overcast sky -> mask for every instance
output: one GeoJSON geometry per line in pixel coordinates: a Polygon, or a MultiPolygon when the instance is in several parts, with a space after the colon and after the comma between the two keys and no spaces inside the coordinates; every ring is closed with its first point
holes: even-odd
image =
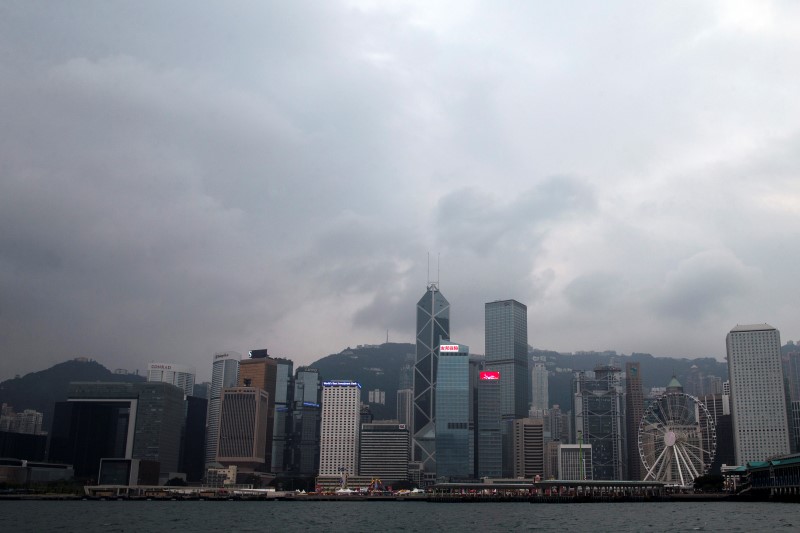
{"type": "Polygon", "coordinates": [[[781,330],[783,341],[800,337],[800,6],[795,2],[429,2],[375,1],[341,2],[3,2],[0,12],[0,380],[79,356],[92,357],[110,368],[143,369],[149,360],[194,365],[200,379],[208,378],[214,351],[261,348],[303,364],[360,343],[413,342],[416,301],[426,292],[428,254],[451,308],[451,337],[483,354],[484,302],[512,297],[528,305],[529,344],[559,351],[615,349],[681,357],[725,357],[725,334],[736,324],[767,322],[781,330]]]}

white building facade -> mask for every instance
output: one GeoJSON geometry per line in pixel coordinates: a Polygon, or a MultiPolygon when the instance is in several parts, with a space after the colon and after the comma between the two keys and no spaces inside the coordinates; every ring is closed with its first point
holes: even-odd
{"type": "Polygon", "coordinates": [[[163,382],[172,384],[183,390],[184,394],[188,396],[192,395],[195,382],[195,369],[187,366],[171,363],[162,363],[150,362],[147,367],[147,382],[163,382]]]}
{"type": "Polygon", "coordinates": [[[320,444],[320,463],[319,472],[320,476],[358,475],[359,453],[360,406],[361,384],[351,381],[323,381],[320,444]]]}
{"type": "Polygon", "coordinates": [[[780,332],[768,324],[738,325],[728,333],[726,341],[736,462],[741,466],[751,461],[762,461],[771,457],[790,454],[788,422],[781,357],[780,332]]]}
{"type": "Polygon", "coordinates": [[[236,387],[239,376],[239,362],[241,355],[235,352],[220,352],[213,355],[212,372],[212,378],[208,408],[205,456],[206,454],[206,464],[215,462],[217,453],[222,395],[223,389],[236,387]]]}

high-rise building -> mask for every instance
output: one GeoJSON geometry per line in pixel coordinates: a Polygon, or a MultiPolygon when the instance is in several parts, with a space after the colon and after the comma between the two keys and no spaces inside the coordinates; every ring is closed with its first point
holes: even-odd
{"type": "Polygon", "coordinates": [[[320,453],[321,390],[321,385],[318,369],[306,367],[299,367],[295,373],[292,417],[293,423],[291,447],[292,455],[290,471],[300,476],[309,476],[316,475],[319,469],[320,453]]]}
{"type": "Polygon", "coordinates": [[[499,371],[503,377],[501,384],[501,416],[506,419],[520,419],[527,415],[528,368],[527,355],[528,336],[527,331],[527,307],[515,300],[506,300],[485,303],[485,341],[486,371],[499,371]]]}
{"type": "Polygon", "coordinates": [[[477,474],[479,478],[490,477],[497,478],[502,476],[502,439],[500,431],[500,381],[502,377],[498,371],[481,371],[477,386],[477,447],[478,463],[477,474]]]}
{"type": "Polygon", "coordinates": [[[413,381],[414,377],[415,354],[411,353],[406,355],[406,359],[404,364],[400,370],[397,394],[397,419],[399,423],[407,425],[406,426],[411,434],[413,431],[413,420],[414,400],[413,381]]]}
{"type": "Polygon", "coordinates": [[[240,469],[262,472],[268,469],[269,464],[266,460],[266,440],[269,408],[268,395],[263,389],[252,387],[236,387],[223,389],[222,396],[219,435],[216,462],[226,466],[233,465],[240,469]]]}
{"type": "MultiPolygon", "coordinates": [[[[711,474],[720,474],[722,465],[726,465],[731,466],[736,464],[729,396],[722,394],[709,394],[698,398],[703,405],[707,408],[714,424],[716,436],[716,450],[710,470],[711,474]]],[[[704,411],[699,409],[699,414],[701,418],[701,424],[704,424],[702,417],[704,416],[704,411]]]]}
{"type": "Polygon", "coordinates": [[[416,308],[416,352],[413,378],[414,400],[412,452],[414,461],[421,463],[423,471],[433,475],[436,471],[436,454],[435,415],[438,355],[441,340],[450,338],[450,322],[449,318],[450,304],[440,292],[437,283],[430,283],[426,292],[418,302],[416,308]]]}
{"type": "Polygon", "coordinates": [[[726,338],[736,459],[739,466],[751,461],[762,461],[768,458],[790,454],[790,444],[787,411],[781,357],[780,335],[777,329],[767,324],[737,325],[728,334],[726,338]]]}
{"type": "Polygon", "coordinates": [[[544,362],[534,362],[531,374],[531,396],[532,402],[531,409],[538,410],[544,410],[549,408],[549,392],[548,388],[549,374],[544,362]]]}
{"type": "Polygon", "coordinates": [[[220,411],[223,389],[235,387],[238,382],[239,372],[240,354],[231,351],[217,353],[213,356],[212,371],[212,378],[209,401],[205,452],[206,464],[212,463],[216,460],[220,418],[220,411]]]}
{"type": "Polygon", "coordinates": [[[626,432],[628,456],[628,479],[633,480],[643,480],[643,466],[638,451],[638,428],[644,413],[644,402],[639,362],[626,362],[626,393],[625,400],[626,432]]]}
{"type": "Polygon", "coordinates": [[[440,345],[437,370],[436,401],[435,405],[436,471],[437,478],[454,479],[472,478],[474,474],[473,469],[473,427],[470,423],[471,393],[469,354],[469,346],[449,343],[440,345]]]}
{"type": "Polygon", "coordinates": [[[271,471],[277,473],[289,471],[291,467],[291,440],[293,422],[291,412],[293,401],[294,386],[293,381],[293,361],[283,358],[275,358],[276,366],[276,378],[273,421],[272,448],[271,458],[272,464],[271,471]]]}
{"type": "Polygon", "coordinates": [[[267,464],[272,466],[272,452],[275,418],[275,404],[278,368],[278,360],[269,356],[267,349],[249,350],[249,357],[240,361],[238,387],[254,387],[267,392],[269,405],[267,427],[265,441],[266,450],[265,455],[267,464]]]}
{"type": "Polygon", "coordinates": [[[361,386],[358,382],[348,381],[324,381],[322,391],[322,402],[319,476],[350,476],[358,474],[360,411],[360,400],[361,386]]]}
{"type": "Polygon", "coordinates": [[[388,420],[362,424],[361,428],[360,443],[359,475],[380,479],[385,486],[408,479],[408,466],[410,455],[410,439],[407,427],[394,420],[388,420]]]}
{"type": "Polygon", "coordinates": [[[537,476],[543,477],[545,473],[544,438],[544,423],[542,419],[525,418],[513,420],[514,474],[515,479],[524,478],[533,478],[537,476]]]}
{"type": "Polygon", "coordinates": [[[98,475],[101,458],[139,459],[157,462],[164,482],[169,473],[178,472],[182,429],[185,409],[182,390],[168,383],[115,383],[89,382],[83,383],[70,383],[68,391],[68,401],[56,403],[50,450],[50,461],[74,465],[75,475],[79,478],[94,478],[98,475]]]}
{"type": "Polygon", "coordinates": [[[512,477],[514,466],[512,432],[511,421],[527,417],[528,409],[529,378],[527,349],[528,345],[527,322],[527,307],[516,300],[505,300],[485,303],[485,370],[499,372],[502,377],[500,384],[500,407],[503,460],[503,477],[512,477]]]}
{"type": "Polygon", "coordinates": [[[790,401],[800,401],[800,347],[792,343],[793,348],[789,352],[786,357],[784,368],[788,382],[790,394],[790,401]]]}
{"type": "Polygon", "coordinates": [[[162,382],[169,383],[176,386],[182,390],[186,396],[192,395],[195,382],[195,369],[187,366],[173,363],[160,363],[152,362],[147,364],[147,382],[162,382]]]}
{"type": "Polygon", "coordinates": [[[183,437],[180,472],[185,473],[189,482],[200,482],[205,474],[205,440],[208,406],[208,399],[194,396],[186,396],[186,413],[183,437]]]}
{"type": "Polygon", "coordinates": [[[624,440],[623,395],[620,383],[620,369],[609,366],[595,367],[592,377],[585,372],[578,372],[573,380],[573,402],[574,424],[576,436],[586,444],[591,444],[593,449],[591,466],[593,471],[593,480],[624,480],[624,440]]]}

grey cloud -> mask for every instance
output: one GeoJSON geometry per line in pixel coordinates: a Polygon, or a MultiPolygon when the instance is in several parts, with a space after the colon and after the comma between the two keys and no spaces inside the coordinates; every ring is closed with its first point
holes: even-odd
{"type": "Polygon", "coordinates": [[[594,193],[588,185],[572,178],[562,177],[552,177],[534,187],[520,193],[507,195],[491,190],[464,189],[448,194],[441,199],[436,209],[438,222],[438,240],[445,249],[457,250],[467,248],[480,257],[502,252],[526,253],[536,249],[549,224],[571,215],[586,215],[591,213],[595,206],[594,193]]]}
{"type": "Polygon", "coordinates": [[[564,289],[564,295],[573,307],[585,311],[591,311],[611,308],[615,302],[625,297],[625,283],[620,274],[613,274],[609,272],[590,272],[574,279],[564,289]]]}
{"type": "Polygon", "coordinates": [[[800,123],[794,97],[800,90],[794,60],[800,41],[784,8],[702,3],[690,11],[627,3],[607,7],[531,5],[511,10],[480,2],[471,6],[356,2],[228,3],[221,7],[179,1],[170,3],[72,4],[16,3],[0,17],[0,339],[0,378],[80,354],[131,370],[154,358],[189,363],[205,374],[214,349],[246,350],[262,344],[303,364],[346,345],[380,340],[388,327],[394,339],[413,339],[414,304],[426,287],[426,254],[441,255],[441,289],[452,303],[453,336],[482,351],[484,302],[514,297],[529,305],[531,337],[538,346],[567,350],[583,347],[719,356],[725,327],[747,320],[794,324],[797,214],[800,123]]]}
{"type": "Polygon", "coordinates": [[[758,269],[745,265],[728,250],[709,250],[697,254],[684,260],[672,271],[667,274],[664,285],[654,300],[654,309],[663,316],[683,320],[701,320],[709,316],[726,312],[731,303],[746,296],[757,287],[760,279],[760,273],[758,269]]]}

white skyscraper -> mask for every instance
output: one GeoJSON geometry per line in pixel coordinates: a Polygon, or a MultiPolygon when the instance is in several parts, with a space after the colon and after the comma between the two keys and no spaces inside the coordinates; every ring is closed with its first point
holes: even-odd
{"type": "Polygon", "coordinates": [[[214,354],[213,358],[212,379],[208,410],[205,457],[206,455],[206,464],[214,462],[216,458],[219,432],[221,399],[223,389],[236,387],[239,375],[239,362],[241,355],[233,351],[214,354]]]}
{"type": "Polygon", "coordinates": [[[780,332],[768,324],[740,325],[731,330],[726,338],[734,438],[737,464],[743,465],[750,461],[762,461],[771,457],[790,453],[789,435],[781,358],[780,332]]]}
{"type": "Polygon", "coordinates": [[[195,369],[187,366],[171,363],[153,363],[148,363],[147,370],[147,382],[165,382],[176,386],[183,390],[184,394],[188,396],[192,395],[195,381],[195,369]]]}
{"type": "Polygon", "coordinates": [[[360,400],[361,386],[358,382],[346,381],[323,381],[322,398],[320,456],[319,476],[338,476],[344,474],[348,476],[358,475],[360,414],[360,400]]]}
{"type": "Polygon", "coordinates": [[[531,376],[531,395],[532,403],[531,408],[538,411],[548,409],[549,405],[548,376],[548,372],[544,363],[540,362],[536,362],[533,366],[531,376]]]}

